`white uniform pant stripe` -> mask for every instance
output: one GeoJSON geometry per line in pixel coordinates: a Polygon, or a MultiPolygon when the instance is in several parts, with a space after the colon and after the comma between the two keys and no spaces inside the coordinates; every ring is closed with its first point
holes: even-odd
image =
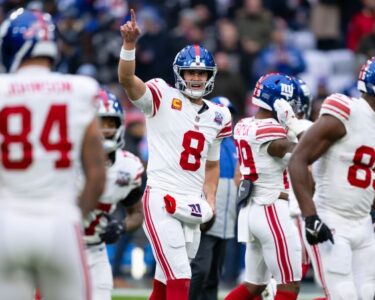
{"type": "Polygon", "coordinates": [[[315,262],[314,267],[315,268],[314,271],[317,272],[318,277],[322,286],[324,293],[327,299],[328,300],[330,300],[330,297],[328,289],[326,284],[324,272],[322,262],[320,255],[319,249],[318,245],[313,245],[312,247],[311,245],[313,256],[313,258],[315,262]]]}
{"type": "Polygon", "coordinates": [[[285,251],[287,262],[288,271],[290,272],[290,276],[291,276],[290,280],[293,281],[294,281],[294,276],[293,269],[291,263],[288,246],[286,237],[284,233],[284,231],[281,225],[276,209],[275,205],[273,204],[272,206],[272,210],[274,214],[276,222],[281,233],[282,237],[282,241],[283,245],[282,245],[285,251]]]}
{"type": "Polygon", "coordinates": [[[87,262],[83,244],[83,238],[81,232],[80,225],[75,225],[75,229],[77,240],[77,244],[79,248],[79,253],[81,260],[83,275],[84,279],[85,297],[86,300],[91,300],[92,298],[92,288],[90,279],[88,263],[87,262]]]}
{"type": "Polygon", "coordinates": [[[164,253],[155,228],[154,229],[152,218],[149,209],[149,187],[147,187],[143,198],[143,203],[145,218],[145,222],[146,228],[150,237],[150,239],[153,245],[157,260],[158,260],[166,278],[169,279],[175,279],[175,277],[169,265],[164,253]]]}
{"type": "Polygon", "coordinates": [[[277,216],[277,214],[274,205],[264,207],[268,223],[273,236],[276,249],[277,253],[277,259],[280,270],[281,278],[283,283],[291,282],[294,281],[293,272],[290,261],[288,250],[284,233],[277,216]]]}
{"type": "Polygon", "coordinates": [[[300,216],[298,216],[294,219],[296,220],[296,224],[301,243],[302,249],[302,263],[305,264],[310,264],[310,260],[309,255],[304,242],[303,235],[304,234],[303,231],[304,229],[302,224],[302,220],[300,216]]]}

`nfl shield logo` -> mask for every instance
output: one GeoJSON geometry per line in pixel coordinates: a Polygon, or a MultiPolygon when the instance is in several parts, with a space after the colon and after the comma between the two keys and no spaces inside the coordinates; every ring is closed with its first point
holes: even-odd
{"type": "Polygon", "coordinates": [[[218,124],[218,125],[222,125],[223,119],[223,115],[219,112],[215,111],[215,115],[214,122],[218,124]]]}
{"type": "Polygon", "coordinates": [[[122,171],[118,171],[117,175],[116,184],[121,187],[129,185],[130,181],[130,173],[122,171]]]}

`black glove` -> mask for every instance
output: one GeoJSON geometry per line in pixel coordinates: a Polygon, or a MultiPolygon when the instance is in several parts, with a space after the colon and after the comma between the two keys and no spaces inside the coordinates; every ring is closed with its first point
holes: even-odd
{"type": "Polygon", "coordinates": [[[331,231],[326,224],[323,223],[320,218],[316,215],[312,215],[305,218],[305,231],[307,240],[310,245],[313,245],[324,242],[328,240],[329,240],[334,244],[333,236],[331,231]]]}
{"type": "Polygon", "coordinates": [[[121,234],[125,233],[125,231],[124,227],[120,222],[115,219],[109,218],[108,225],[104,228],[104,232],[99,235],[101,239],[101,240],[107,244],[112,244],[116,242],[119,238],[121,234]]]}
{"type": "Polygon", "coordinates": [[[215,221],[216,217],[215,213],[212,218],[208,221],[204,223],[200,224],[200,229],[202,233],[203,231],[203,233],[208,231],[213,225],[215,221]]]}

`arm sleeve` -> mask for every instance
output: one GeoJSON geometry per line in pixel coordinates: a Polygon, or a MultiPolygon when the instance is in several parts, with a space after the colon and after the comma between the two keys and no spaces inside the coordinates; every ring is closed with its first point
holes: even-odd
{"type": "Polygon", "coordinates": [[[326,98],[322,104],[320,112],[320,115],[328,114],[333,116],[340,120],[346,126],[347,122],[349,119],[351,111],[350,103],[351,105],[352,100],[348,97],[344,95],[335,93],[331,95],[326,98]]]}
{"type": "Polygon", "coordinates": [[[132,101],[132,103],[143,111],[148,117],[152,117],[156,115],[160,108],[162,99],[165,94],[167,94],[170,87],[164,80],[159,78],[155,78],[150,80],[146,82],[146,91],[144,95],[139,99],[135,101],[132,101]]]}
{"type": "Polygon", "coordinates": [[[146,116],[151,116],[153,112],[153,101],[152,94],[150,90],[146,84],[146,90],[143,96],[136,100],[130,100],[132,103],[134,105],[140,109],[146,116]]]}
{"type": "Polygon", "coordinates": [[[223,123],[224,125],[218,133],[216,138],[222,139],[228,137],[232,136],[232,117],[230,112],[228,108],[224,107],[222,107],[224,115],[223,123]]]}
{"type": "Polygon", "coordinates": [[[287,134],[285,129],[279,124],[275,123],[271,124],[260,126],[257,128],[255,136],[258,143],[262,144],[278,139],[287,138],[287,134]]]}
{"type": "Polygon", "coordinates": [[[211,146],[208,150],[207,156],[207,160],[214,161],[216,161],[220,159],[220,148],[222,140],[221,137],[219,140],[218,138],[214,140],[211,146]]]}

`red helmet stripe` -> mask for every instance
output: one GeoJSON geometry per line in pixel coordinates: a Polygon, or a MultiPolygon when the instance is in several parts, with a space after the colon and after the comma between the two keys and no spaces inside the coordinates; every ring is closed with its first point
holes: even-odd
{"type": "Polygon", "coordinates": [[[109,105],[110,105],[108,100],[108,96],[107,93],[103,90],[101,90],[100,89],[99,94],[103,102],[105,108],[108,113],[109,110],[109,105]]]}
{"type": "Polygon", "coordinates": [[[199,45],[195,44],[194,46],[195,56],[196,64],[199,65],[200,63],[200,49],[199,45]]]}

